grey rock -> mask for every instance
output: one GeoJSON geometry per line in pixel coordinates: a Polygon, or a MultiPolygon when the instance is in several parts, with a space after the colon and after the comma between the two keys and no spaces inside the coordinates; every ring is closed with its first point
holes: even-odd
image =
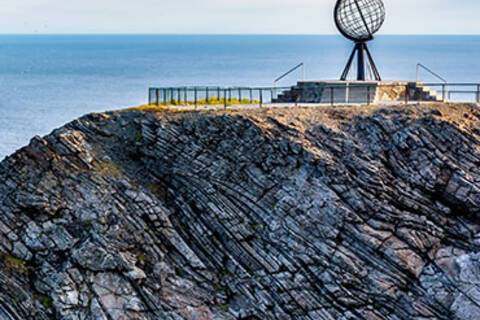
{"type": "Polygon", "coordinates": [[[413,319],[480,319],[480,132],[478,128],[479,110],[476,105],[428,105],[274,109],[200,112],[141,112],[133,110],[87,115],[32,143],[0,163],[0,318],[9,320],[38,319],[147,319],[186,320],[285,319],[325,320],[348,319],[388,320],[413,319]]]}

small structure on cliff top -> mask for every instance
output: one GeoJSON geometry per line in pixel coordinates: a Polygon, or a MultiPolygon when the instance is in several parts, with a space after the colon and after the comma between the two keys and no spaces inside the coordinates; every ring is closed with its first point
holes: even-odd
{"type": "Polygon", "coordinates": [[[334,15],[336,25],[341,34],[345,37],[355,42],[355,46],[341,77],[342,81],[346,81],[356,55],[357,59],[357,80],[362,81],[366,80],[367,76],[367,69],[372,80],[382,81],[380,75],[367,46],[367,42],[373,39],[373,35],[381,28],[385,20],[385,8],[382,0],[338,0],[335,8],[334,15]]]}

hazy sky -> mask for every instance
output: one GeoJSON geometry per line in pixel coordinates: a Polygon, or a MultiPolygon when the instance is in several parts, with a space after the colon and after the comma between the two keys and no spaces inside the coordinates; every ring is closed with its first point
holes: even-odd
{"type": "MultiPolygon", "coordinates": [[[[190,33],[214,33],[218,34],[233,33],[326,34],[336,33],[332,19],[332,11],[336,0],[11,0],[3,2],[0,8],[0,33],[190,33]]],[[[385,0],[387,8],[387,20],[381,34],[480,34],[480,0],[385,0]]]]}

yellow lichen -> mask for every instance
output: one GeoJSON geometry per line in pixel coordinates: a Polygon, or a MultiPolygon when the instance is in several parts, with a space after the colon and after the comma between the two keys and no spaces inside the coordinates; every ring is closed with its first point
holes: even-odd
{"type": "Polygon", "coordinates": [[[121,170],[116,163],[115,163],[111,161],[97,161],[95,165],[95,171],[99,173],[103,176],[108,176],[116,178],[121,177],[121,170]]]}

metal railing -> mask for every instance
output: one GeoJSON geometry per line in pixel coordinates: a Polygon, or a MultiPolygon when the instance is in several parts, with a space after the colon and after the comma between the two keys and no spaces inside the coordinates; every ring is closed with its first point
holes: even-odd
{"type": "Polygon", "coordinates": [[[149,104],[154,105],[163,105],[198,106],[202,105],[207,106],[221,106],[225,107],[233,105],[244,105],[261,106],[266,103],[271,103],[278,97],[279,93],[290,89],[286,87],[281,88],[275,87],[229,87],[211,86],[209,87],[183,87],[149,88],[149,104]]]}
{"type": "Polygon", "coordinates": [[[234,106],[253,107],[261,107],[265,105],[310,105],[314,104],[323,105],[367,104],[376,103],[402,103],[434,101],[465,102],[480,103],[480,83],[417,83],[413,82],[395,83],[362,82],[330,83],[323,83],[319,82],[312,86],[307,83],[303,86],[287,87],[155,87],[149,89],[149,105],[187,106],[214,108],[225,108],[234,106]]]}
{"type": "Polygon", "coordinates": [[[480,103],[480,83],[429,83],[431,84],[424,84],[437,92],[437,94],[441,101],[454,102],[471,102],[480,103]]]}
{"type": "Polygon", "coordinates": [[[276,87],[278,82],[286,77],[295,71],[300,68],[302,68],[302,80],[306,79],[305,78],[305,64],[302,62],[289,70],[282,75],[273,81],[274,87],[276,87]]]}
{"type": "Polygon", "coordinates": [[[446,79],[439,75],[435,72],[430,69],[430,68],[426,66],[421,63],[417,63],[416,70],[416,80],[417,84],[420,80],[419,78],[420,76],[420,69],[422,69],[426,71],[432,75],[436,78],[440,80],[442,83],[447,84],[448,82],[446,79]]]}

